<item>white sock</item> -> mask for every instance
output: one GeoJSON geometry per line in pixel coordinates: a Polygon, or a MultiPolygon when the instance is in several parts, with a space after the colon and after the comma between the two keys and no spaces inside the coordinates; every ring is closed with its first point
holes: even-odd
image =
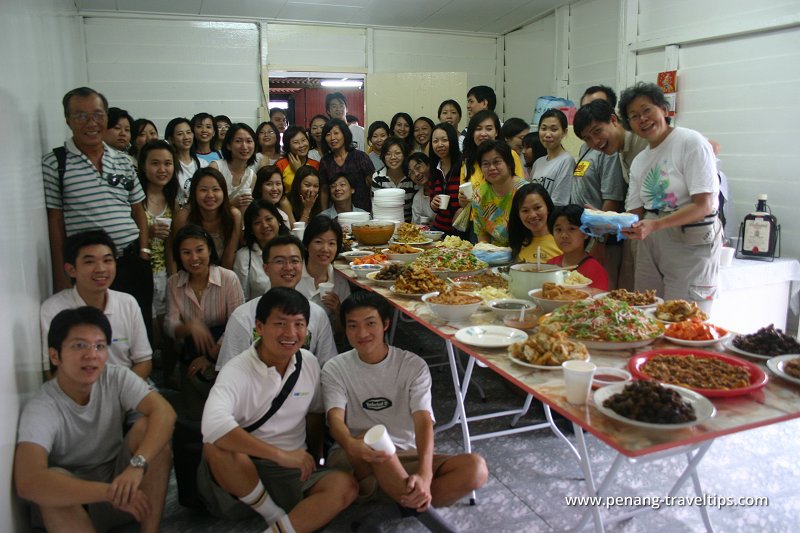
{"type": "Polygon", "coordinates": [[[270,525],[263,533],[296,533],[287,515],[283,515],[280,519],[270,525]]]}
{"type": "Polygon", "coordinates": [[[244,503],[248,505],[265,519],[268,524],[271,524],[286,516],[286,512],[274,503],[265,489],[260,479],[252,492],[247,495],[239,498],[244,503]]]}

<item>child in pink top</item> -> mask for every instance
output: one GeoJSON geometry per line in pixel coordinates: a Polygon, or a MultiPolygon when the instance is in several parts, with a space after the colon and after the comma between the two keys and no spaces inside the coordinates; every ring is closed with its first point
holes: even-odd
{"type": "Polygon", "coordinates": [[[592,280],[590,287],[605,291],[609,289],[608,276],[602,264],[585,251],[589,236],[580,231],[581,218],[584,208],[574,204],[556,207],[548,220],[548,226],[563,254],[553,258],[547,263],[564,267],[577,266],[577,271],[584,276],[592,280]]]}

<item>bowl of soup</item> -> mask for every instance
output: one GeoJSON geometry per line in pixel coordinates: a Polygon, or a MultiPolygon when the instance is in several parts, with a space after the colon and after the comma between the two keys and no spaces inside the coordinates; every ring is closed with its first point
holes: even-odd
{"type": "Polygon", "coordinates": [[[523,316],[532,312],[536,309],[536,305],[529,300],[508,298],[489,300],[486,304],[501,321],[507,316],[512,316],[519,317],[522,312],[523,316]]]}

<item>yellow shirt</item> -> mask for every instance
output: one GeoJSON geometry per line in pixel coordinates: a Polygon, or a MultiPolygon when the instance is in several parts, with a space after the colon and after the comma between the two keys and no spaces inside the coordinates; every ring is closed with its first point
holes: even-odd
{"type": "Polygon", "coordinates": [[[540,250],[540,263],[543,264],[551,259],[560,255],[563,253],[557,245],[551,233],[544,236],[534,238],[531,244],[521,249],[518,258],[525,262],[532,263],[536,263],[536,258],[537,246],[540,250]]]}
{"type": "MultiPolygon", "coordinates": [[[[477,189],[485,180],[480,167],[478,163],[474,163],[473,172],[471,176],[471,181],[473,185],[473,191],[477,189]]],[[[516,151],[511,150],[514,160],[514,176],[520,177],[524,177],[523,167],[520,159],[516,151]]],[[[466,173],[465,165],[462,164],[460,175],[460,182],[461,184],[465,183],[466,173]]]]}

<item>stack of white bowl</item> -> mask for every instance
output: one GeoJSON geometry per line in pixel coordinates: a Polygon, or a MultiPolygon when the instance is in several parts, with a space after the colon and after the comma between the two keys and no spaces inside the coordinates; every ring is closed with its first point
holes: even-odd
{"type": "Polygon", "coordinates": [[[370,213],[366,212],[347,212],[343,213],[338,213],[337,220],[341,226],[344,233],[351,233],[351,224],[359,222],[365,222],[370,220],[370,213]]]}
{"type": "Polygon", "coordinates": [[[396,222],[404,220],[404,210],[405,190],[398,188],[388,188],[386,189],[379,189],[374,192],[374,196],[372,200],[373,220],[395,221],[396,222]]]}

